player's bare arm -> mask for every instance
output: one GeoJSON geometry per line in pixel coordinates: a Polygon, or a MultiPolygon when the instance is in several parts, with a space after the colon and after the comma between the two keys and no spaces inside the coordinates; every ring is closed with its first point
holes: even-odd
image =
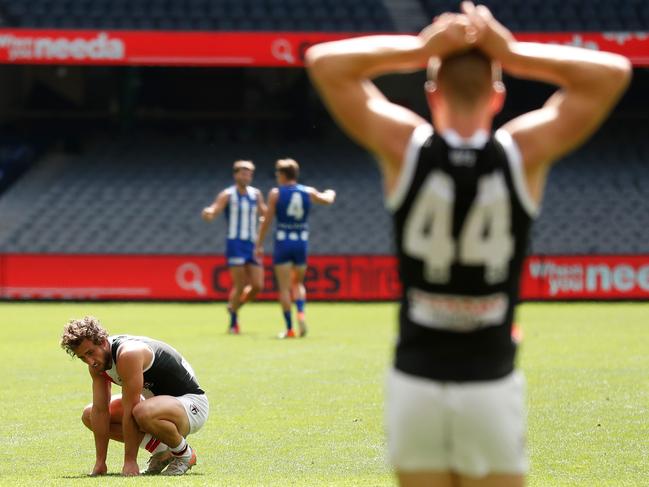
{"type": "Polygon", "coordinates": [[[257,190],[258,205],[260,222],[263,222],[263,218],[264,218],[267,211],[267,207],[263,194],[260,190],[257,190]]]}
{"type": "Polygon", "coordinates": [[[517,42],[509,31],[493,17],[485,6],[476,7],[470,2],[464,2],[462,8],[476,28],[478,38],[477,45],[495,60],[500,62],[504,70],[513,76],[550,83],[559,86],[559,90],[539,109],[523,115],[507,123],[503,128],[510,133],[520,149],[525,166],[526,177],[531,195],[536,201],[540,201],[549,168],[552,163],[579,145],[597,129],[610,112],[629,83],[631,72],[630,62],[625,57],[609,53],[564,46],[517,42]]]}
{"type": "Polygon", "coordinates": [[[465,15],[444,14],[417,36],[396,35],[390,36],[371,36],[320,44],[309,49],[306,54],[306,64],[313,82],[331,113],[351,138],[377,156],[384,176],[386,191],[390,192],[396,182],[405,150],[414,129],[427,121],[410,110],[390,102],[378,89],[370,78],[393,72],[407,72],[423,68],[431,57],[441,57],[449,53],[468,48],[473,40],[471,25],[465,15]]]}
{"type": "Polygon", "coordinates": [[[110,421],[110,411],[109,411],[111,384],[106,378],[89,365],[89,370],[92,380],[92,391],[93,399],[91,413],[91,421],[95,444],[96,458],[95,464],[90,474],[92,476],[103,475],[107,473],[107,466],[106,461],[109,441],[110,421]]]}
{"type": "Polygon", "coordinates": [[[118,359],[117,371],[123,382],[122,402],[123,410],[122,426],[124,439],[124,463],[122,471],[122,475],[128,476],[139,475],[139,468],[137,462],[140,430],[133,416],[133,410],[140,401],[143,387],[143,372],[146,355],[151,353],[146,347],[140,344],[125,344],[120,349],[118,359]]]}
{"type": "Polygon", "coordinates": [[[308,189],[311,201],[318,204],[325,205],[330,205],[334,203],[336,196],[336,192],[332,189],[326,189],[325,191],[321,192],[314,188],[310,186],[308,189]]]}
{"type": "Polygon", "coordinates": [[[279,191],[277,187],[270,190],[268,197],[268,204],[264,213],[264,218],[261,224],[258,235],[256,244],[255,253],[258,258],[262,258],[264,251],[263,246],[266,236],[275,216],[277,203],[279,195],[279,191]]]}
{"type": "Polygon", "coordinates": [[[216,197],[214,201],[210,206],[206,207],[202,210],[202,218],[206,221],[210,221],[214,220],[217,216],[221,214],[227,205],[229,200],[228,192],[224,190],[216,197]]]}

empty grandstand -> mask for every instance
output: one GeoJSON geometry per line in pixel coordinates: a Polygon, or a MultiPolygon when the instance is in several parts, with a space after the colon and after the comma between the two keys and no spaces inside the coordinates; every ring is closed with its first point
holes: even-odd
{"type": "MultiPolygon", "coordinates": [[[[300,55],[313,40],[295,41],[285,32],[414,32],[443,11],[457,8],[458,2],[443,0],[180,0],[0,0],[0,18],[7,31],[0,46],[6,65],[0,66],[0,120],[5,134],[0,143],[0,255],[31,254],[167,255],[210,256],[223,254],[226,228],[221,220],[209,225],[200,219],[200,212],[231,179],[231,162],[242,157],[254,160],[258,168],[254,183],[265,193],[274,185],[272,168],[276,158],[293,157],[301,163],[303,183],[338,190],[338,202],[326,211],[313,210],[310,250],[313,255],[385,256],[392,253],[390,219],[384,209],[378,171],[368,155],[341,135],[322,108],[301,65],[300,55]],[[84,49],[91,49],[99,28],[114,31],[181,31],[223,33],[237,31],[253,44],[261,31],[280,32],[281,52],[272,54],[285,68],[250,59],[209,67],[171,67],[167,64],[144,66],[122,58],[113,66],[85,65],[75,50],[77,30],[69,38],[48,38],[54,60],[64,57],[55,47],[65,45],[65,61],[80,65],[52,65],[13,64],[37,38],[20,39],[22,29],[90,29],[84,49]]],[[[638,66],[632,86],[612,118],[588,144],[552,169],[542,212],[532,233],[531,255],[649,255],[649,142],[649,113],[646,109],[647,70],[638,66]]],[[[521,33],[558,31],[586,37],[589,31],[599,32],[598,43],[643,42],[647,34],[631,34],[649,25],[649,8],[640,0],[616,0],[608,2],[492,0],[484,2],[511,28],[521,33]],[[627,34],[610,37],[607,31],[626,30],[627,34]]],[[[543,103],[551,91],[548,87],[508,80],[508,102],[498,124],[543,103]]],[[[390,98],[427,116],[422,94],[423,73],[378,80],[390,98]]]]}
{"type": "Polygon", "coordinates": [[[14,27],[88,29],[179,30],[203,30],[272,31],[295,30],[330,31],[385,31],[395,29],[382,0],[358,0],[351,2],[344,0],[279,0],[271,1],[249,0],[102,0],[3,0],[0,5],[6,25],[14,27]]]}
{"type": "MultiPolygon", "coordinates": [[[[308,31],[347,32],[362,31],[369,32],[402,30],[404,13],[411,17],[405,25],[425,26],[427,20],[442,12],[457,9],[459,2],[451,0],[188,0],[1,0],[0,15],[5,26],[35,28],[209,31],[308,31]]],[[[499,18],[514,30],[525,31],[643,31],[649,24],[649,6],[644,0],[617,0],[590,2],[578,0],[485,0],[484,4],[488,5],[499,18]]]]}

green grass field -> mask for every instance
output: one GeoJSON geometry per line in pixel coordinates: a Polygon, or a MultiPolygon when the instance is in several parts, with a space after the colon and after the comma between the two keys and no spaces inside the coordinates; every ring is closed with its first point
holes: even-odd
{"type": "MultiPolygon", "coordinates": [[[[95,461],[92,435],[79,422],[82,407],[91,400],[90,381],[83,363],[71,359],[57,346],[61,330],[67,319],[93,313],[113,333],[144,334],[172,343],[192,364],[211,401],[211,420],[189,441],[198,451],[198,464],[187,476],[173,481],[174,485],[237,486],[271,485],[315,486],[319,485],[378,486],[395,485],[385,459],[382,413],[383,380],[394,338],[396,306],[392,304],[309,304],[310,336],[303,340],[280,341],[274,338],[282,327],[278,304],[251,304],[241,312],[243,336],[225,335],[226,315],[222,304],[0,304],[0,374],[3,383],[0,398],[0,486],[139,485],[172,484],[155,478],[124,479],[116,475],[96,480],[85,476],[95,461]]],[[[526,335],[518,360],[528,379],[530,473],[528,486],[649,486],[649,304],[526,304],[519,309],[518,320],[526,335]]],[[[122,445],[110,444],[109,471],[121,472],[122,445]]],[[[141,467],[147,456],[140,455],[141,467]]]]}

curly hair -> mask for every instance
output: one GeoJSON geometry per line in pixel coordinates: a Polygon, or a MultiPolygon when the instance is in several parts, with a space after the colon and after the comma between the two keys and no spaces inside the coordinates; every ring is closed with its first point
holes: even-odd
{"type": "Polygon", "coordinates": [[[95,345],[99,345],[108,337],[108,333],[100,324],[97,318],[90,316],[86,316],[81,319],[72,319],[65,325],[61,339],[60,346],[70,355],[75,357],[75,351],[85,339],[91,340],[95,345]]]}

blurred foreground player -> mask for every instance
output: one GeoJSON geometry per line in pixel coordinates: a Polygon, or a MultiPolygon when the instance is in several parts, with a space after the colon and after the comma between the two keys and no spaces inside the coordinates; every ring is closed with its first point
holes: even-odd
{"type": "Polygon", "coordinates": [[[66,324],[61,340],[61,346],[69,354],[77,357],[87,364],[92,381],[93,402],[84,409],[82,417],[83,424],[94,432],[96,459],[91,476],[107,474],[106,461],[109,439],[124,442],[124,459],[122,475],[129,476],[140,474],[137,460],[138,446],[152,453],[145,474],[182,475],[196,464],[196,453],[187,443],[185,437],[198,431],[206,422],[209,412],[208,399],[198,383],[192,368],[177,351],[165,343],[146,337],[123,335],[109,336],[96,318],[87,316],[82,319],[71,320],[66,324]],[[111,382],[122,386],[122,395],[111,395],[111,382]]]}
{"type": "Polygon", "coordinates": [[[314,188],[298,184],[299,165],[294,159],[281,159],[276,162],[276,178],[278,186],[270,191],[268,197],[268,210],[262,223],[256,245],[256,254],[260,260],[263,254],[263,243],[273,219],[277,218],[275,233],[273,260],[279,291],[278,297],[284,317],[286,328],[278,337],[283,338],[295,338],[291,315],[292,293],[295,299],[300,336],[304,337],[307,332],[305,314],[306,292],[304,281],[307,268],[308,234],[308,221],[309,211],[312,203],[327,205],[333,204],[336,195],[335,191],[330,189],[320,192],[314,188]]]}
{"type": "Polygon", "coordinates": [[[263,264],[255,259],[254,247],[257,236],[257,228],[258,220],[263,217],[266,210],[263,196],[260,190],[250,186],[253,178],[255,167],[251,161],[239,160],[233,164],[233,175],[235,184],[225,189],[218,194],[213,204],[203,209],[202,216],[204,220],[211,221],[224,211],[227,224],[226,257],[233,283],[228,302],[228,311],[230,315],[230,321],[229,332],[235,334],[240,332],[238,320],[238,311],[245,302],[252,300],[263,287],[263,264]]]}
{"type": "Polygon", "coordinates": [[[537,214],[550,164],[582,143],[604,121],[630,80],[630,62],[621,56],[577,48],[516,42],[511,33],[494,19],[487,8],[463,2],[463,14],[443,14],[417,36],[375,36],[316,45],[306,53],[310,74],[326,105],[345,131],[377,157],[383,176],[387,206],[393,215],[400,273],[403,284],[395,362],[387,380],[386,421],[390,457],[402,486],[522,486],[527,468],[525,441],[524,379],[514,368],[515,346],[511,337],[511,324],[530,224],[537,214]],[[492,120],[503,104],[504,89],[499,76],[500,67],[511,75],[558,85],[560,89],[539,109],[516,118],[492,134],[492,120]],[[429,63],[429,80],[424,88],[432,114],[432,125],[409,110],[388,101],[370,79],[381,74],[416,70],[429,63]]]}

